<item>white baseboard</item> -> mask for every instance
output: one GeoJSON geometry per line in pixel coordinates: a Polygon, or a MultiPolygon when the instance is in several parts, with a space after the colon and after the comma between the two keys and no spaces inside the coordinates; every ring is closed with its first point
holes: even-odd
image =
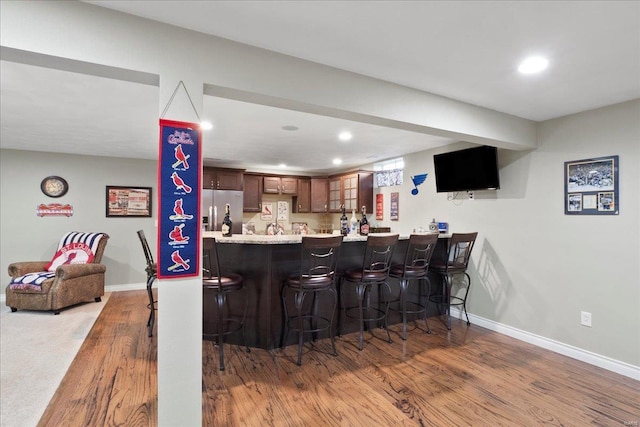
{"type": "MultiPolygon", "coordinates": [[[[537,346],[584,362],[628,377],[640,381],[640,366],[636,366],[560,342],[506,325],[475,315],[469,313],[469,318],[471,323],[485,328],[517,339],[537,346]]],[[[451,317],[459,318],[462,314],[457,308],[451,307],[451,317]]]]}

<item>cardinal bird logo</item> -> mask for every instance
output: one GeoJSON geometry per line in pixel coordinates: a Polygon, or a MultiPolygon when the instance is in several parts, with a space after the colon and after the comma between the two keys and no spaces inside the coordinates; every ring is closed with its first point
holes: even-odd
{"type": "Polygon", "coordinates": [[[188,259],[183,259],[180,254],[179,250],[175,250],[171,255],[171,260],[175,263],[167,268],[168,271],[172,271],[180,268],[185,271],[189,270],[190,266],[189,264],[190,260],[188,259]]]}
{"type": "Polygon", "coordinates": [[[174,154],[176,161],[176,162],[172,164],[173,169],[177,168],[181,163],[183,165],[182,166],[185,170],[189,169],[189,165],[187,160],[189,159],[190,155],[185,155],[183,151],[181,143],[174,148],[174,154]]]}
{"type": "Polygon", "coordinates": [[[184,182],[182,178],[181,179],[177,172],[173,172],[171,176],[173,183],[176,187],[177,190],[182,190],[186,192],[186,193],[190,193],[192,190],[192,188],[184,182]]]}
{"type": "Polygon", "coordinates": [[[416,196],[419,192],[419,191],[417,187],[425,181],[428,175],[427,173],[423,173],[425,174],[416,175],[411,177],[412,181],[414,185],[414,189],[411,190],[411,194],[416,196]]]}

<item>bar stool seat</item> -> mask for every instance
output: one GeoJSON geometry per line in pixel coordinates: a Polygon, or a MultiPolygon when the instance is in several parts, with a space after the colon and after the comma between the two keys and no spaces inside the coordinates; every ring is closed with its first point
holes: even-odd
{"type": "Polygon", "coordinates": [[[217,324],[215,330],[209,331],[203,324],[203,338],[216,338],[219,351],[219,365],[221,371],[225,371],[223,337],[238,331],[242,331],[242,338],[247,352],[251,351],[246,344],[244,328],[248,305],[247,291],[243,286],[243,276],[233,273],[221,273],[215,238],[204,238],[203,243],[203,278],[202,282],[203,288],[203,308],[207,301],[206,297],[210,295],[214,299],[217,317],[217,324]],[[230,313],[230,309],[225,310],[228,301],[227,295],[234,292],[243,292],[244,310],[241,317],[230,313]]]}
{"type": "Polygon", "coordinates": [[[298,333],[298,344],[297,365],[301,366],[302,351],[305,333],[312,333],[315,341],[318,332],[328,331],[332,347],[332,355],[337,357],[333,331],[333,320],[337,304],[337,293],[335,289],[335,273],[339,252],[342,242],[342,236],[323,237],[305,236],[302,239],[300,261],[300,274],[289,277],[285,282],[282,291],[282,301],[284,316],[281,348],[285,347],[290,329],[298,333]],[[318,312],[318,301],[320,294],[328,294],[332,300],[330,313],[323,314],[318,312]],[[294,292],[294,304],[295,312],[290,315],[287,302],[287,294],[294,292]],[[305,306],[305,300],[308,294],[312,295],[311,307],[305,306]]]}
{"type": "Polygon", "coordinates": [[[397,310],[401,313],[402,319],[402,339],[406,341],[407,325],[407,315],[411,314],[415,315],[424,313],[424,319],[427,333],[431,333],[427,319],[427,308],[431,285],[428,275],[429,264],[435,249],[438,239],[438,234],[411,234],[404,259],[404,264],[396,264],[391,266],[389,273],[389,277],[398,279],[400,283],[400,294],[397,302],[399,306],[397,310]],[[420,289],[420,296],[417,302],[407,300],[409,284],[413,281],[418,281],[419,284],[426,283],[426,295],[424,303],[421,301],[422,287],[420,289]]]}

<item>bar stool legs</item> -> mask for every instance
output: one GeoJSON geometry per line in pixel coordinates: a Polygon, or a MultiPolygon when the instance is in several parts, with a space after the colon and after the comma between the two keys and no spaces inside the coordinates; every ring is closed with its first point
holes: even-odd
{"type": "Polygon", "coordinates": [[[155,306],[156,302],[154,299],[152,287],[154,280],[155,282],[156,276],[154,275],[148,275],[147,282],[146,286],[149,300],[148,308],[150,309],[150,312],[147,324],[148,332],[148,337],[152,337],[153,333],[153,330],[155,322],[155,314],[156,308],[155,306]]]}
{"type": "Polygon", "coordinates": [[[282,294],[282,301],[284,309],[284,328],[281,347],[285,347],[290,329],[298,332],[298,342],[297,365],[301,367],[302,357],[302,351],[304,344],[304,333],[311,333],[313,342],[317,339],[317,333],[327,329],[330,338],[332,349],[332,355],[337,357],[337,353],[333,331],[333,320],[337,304],[337,294],[334,288],[329,288],[318,290],[297,290],[294,295],[294,305],[296,312],[294,316],[289,317],[286,301],[286,294],[287,286],[284,286],[282,294]],[[329,292],[332,297],[333,302],[330,316],[326,319],[318,314],[318,292],[329,292]],[[306,297],[309,293],[313,294],[310,311],[305,315],[304,304],[306,297]],[[309,323],[306,328],[305,321],[309,323]],[[295,322],[296,326],[292,326],[295,322]]]}

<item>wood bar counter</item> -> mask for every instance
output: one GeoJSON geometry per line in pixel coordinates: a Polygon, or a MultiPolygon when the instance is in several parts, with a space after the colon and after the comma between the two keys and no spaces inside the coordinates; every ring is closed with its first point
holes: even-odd
{"type": "MultiPolygon", "coordinates": [[[[223,272],[233,272],[244,276],[244,285],[248,291],[248,310],[245,328],[245,335],[248,346],[266,349],[272,349],[280,346],[283,316],[281,292],[283,282],[288,277],[298,273],[300,261],[300,251],[301,235],[270,236],[260,235],[235,235],[231,237],[221,237],[219,233],[205,232],[203,238],[215,237],[218,244],[218,251],[223,272]]],[[[338,265],[338,275],[350,267],[360,267],[367,238],[363,236],[348,236],[343,239],[338,265]]],[[[394,254],[394,262],[402,263],[408,240],[408,236],[401,236],[394,254]]],[[[209,302],[205,300],[203,308],[203,318],[215,324],[215,312],[209,302]]],[[[358,322],[352,319],[343,324],[342,333],[358,331],[358,322]]],[[[243,306],[242,301],[229,299],[230,307],[233,312],[242,311],[243,306]]],[[[228,342],[242,344],[240,333],[228,337],[228,342]]],[[[400,316],[396,313],[390,313],[389,324],[400,323],[400,316]]],[[[355,296],[345,295],[346,302],[349,306],[355,301],[355,296]],[[354,301],[350,301],[349,297],[353,297],[354,301]]],[[[296,334],[291,334],[288,344],[294,344],[296,334]]],[[[338,307],[334,318],[336,327],[340,311],[338,307]]],[[[391,280],[392,289],[397,292],[398,284],[391,280]]],[[[437,287],[437,280],[432,279],[432,288],[437,287]]],[[[327,307],[320,301],[321,310],[327,307]]]]}

